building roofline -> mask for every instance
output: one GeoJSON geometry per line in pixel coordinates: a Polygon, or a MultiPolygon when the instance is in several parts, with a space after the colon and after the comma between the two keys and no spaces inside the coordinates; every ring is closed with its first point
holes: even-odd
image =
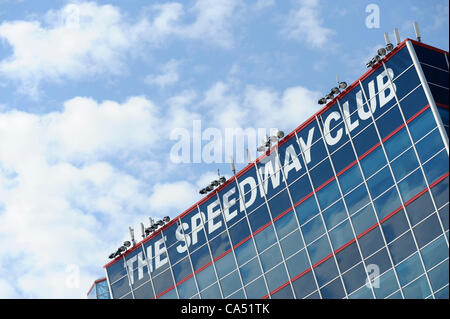
{"type": "Polygon", "coordinates": [[[91,286],[87,294],[88,295],[89,295],[95,285],[106,280],[106,277],[105,277],[103,278],[102,278],[95,280],[93,284],[91,286]]]}

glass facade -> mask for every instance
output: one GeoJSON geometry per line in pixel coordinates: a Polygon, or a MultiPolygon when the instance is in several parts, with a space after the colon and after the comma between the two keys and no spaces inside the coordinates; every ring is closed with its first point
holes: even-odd
{"type": "Polygon", "coordinates": [[[404,42],[379,64],[350,86],[335,100],[281,141],[275,149],[248,166],[222,186],[122,256],[105,266],[109,286],[113,298],[363,298],[448,298],[449,220],[449,187],[448,140],[448,113],[448,53],[414,42],[412,53],[404,42]],[[421,81],[418,68],[422,69],[426,82],[421,81]],[[433,104],[427,97],[427,89],[432,92],[433,104]],[[417,54],[419,64],[413,62],[413,54],[417,54]]]}
{"type": "Polygon", "coordinates": [[[89,291],[87,295],[88,299],[111,299],[109,291],[108,284],[106,278],[101,278],[103,279],[96,280],[89,291]]]}

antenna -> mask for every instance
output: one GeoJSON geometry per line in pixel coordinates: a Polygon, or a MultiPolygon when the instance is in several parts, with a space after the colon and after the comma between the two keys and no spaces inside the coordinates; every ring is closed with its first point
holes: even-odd
{"type": "Polygon", "coordinates": [[[389,35],[386,31],[384,34],[384,36],[386,45],[390,43],[389,35]]]}
{"type": "Polygon", "coordinates": [[[248,148],[246,150],[246,156],[248,165],[249,164],[251,163],[251,159],[250,154],[248,148]]]}
{"type": "Polygon", "coordinates": [[[145,235],[145,228],[143,223],[142,222],[140,223],[141,229],[141,234],[142,238],[143,238],[147,237],[145,235]]]}
{"type": "Polygon", "coordinates": [[[421,42],[421,37],[419,27],[417,22],[415,20],[414,24],[413,24],[417,39],[417,41],[421,42]]]}
{"type": "Polygon", "coordinates": [[[395,27],[394,32],[397,44],[398,46],[401,42],[401,41],[398,29],[396,28],[395,27]]]}
{"type": "Polygon", "coordinates": [[[134,247],[134,245],[136,245],[135,239],[134,236],[134,229],[131,227],[129,227],[129,229],[131,241],[134,247]]]}
{"type": "Polygon", "coordinates": [[[230,156],[231,160],[231,169],[233,173],[234,176],[236,173],[236,168],[235,168],[233,156],[230,156]]]}
{"type": "Polygon", "coordinates": [[[149,216],[150,227],[154,225],[154,220],[150,217],[149,216]]]}

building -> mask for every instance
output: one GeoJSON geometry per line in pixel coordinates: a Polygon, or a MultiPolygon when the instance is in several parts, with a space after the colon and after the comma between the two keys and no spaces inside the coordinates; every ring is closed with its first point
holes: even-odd
{"type": "Polygon", "coordinates": [[[279,141],[278,145],[249,165],[199,202],[106,265],[107,282],[113,298],[424,298],[449,298],[449,154],[448,138],[449,130],[449,53],[407,38],[302,125],[279,141]]]}
{"type": "Polygon", "coordinates": [[[106,278],[103,278],[96,280],[92,285],[87,294],[88,299],[111,299],[108,284],[106,278]]]}

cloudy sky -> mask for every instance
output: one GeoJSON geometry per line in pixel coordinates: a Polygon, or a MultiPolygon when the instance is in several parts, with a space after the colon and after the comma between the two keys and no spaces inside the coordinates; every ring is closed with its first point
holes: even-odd
{"type": "MultiPolygon", "coordinates": [[[[289,132],[318,110],[317,100],[335,84],[336,76],[352,84],[365,70],[365,63],[384,42],[383,33],[389,32],[394,42],[393,29],[398,26],[402,38],[414,37],[413,20],[419,21],[424,42],[448,50],[448,1],[373,1],[345,0],[337,2],[313,0],[130,0],[126,1],[0,0],[0,298],[84,298],[94,280],[103,276],[107,257],[128,235],[128,225],[138,228],[139,222],[148,223],[148,217],[177,216],[201,198],[197,191],[217,175],[218,168],[223,175],[231,176],[228,163],[208,163],[204,156],[199,163],[179,163],[173,155],[178,132],[191,133],[191,142],[195,138],[194,123],[199,123],[207,146],[209,133],[223,134],[227,128],[277,128],[289,132]]],[[[194,149],[186,157],[193,162],[194,149]]],[[[230,160],[223,155],[218,157],[221,162],[230,160]]],[[[244,167],[244,163],[237,163],[238,170],[244,167]]]]}

